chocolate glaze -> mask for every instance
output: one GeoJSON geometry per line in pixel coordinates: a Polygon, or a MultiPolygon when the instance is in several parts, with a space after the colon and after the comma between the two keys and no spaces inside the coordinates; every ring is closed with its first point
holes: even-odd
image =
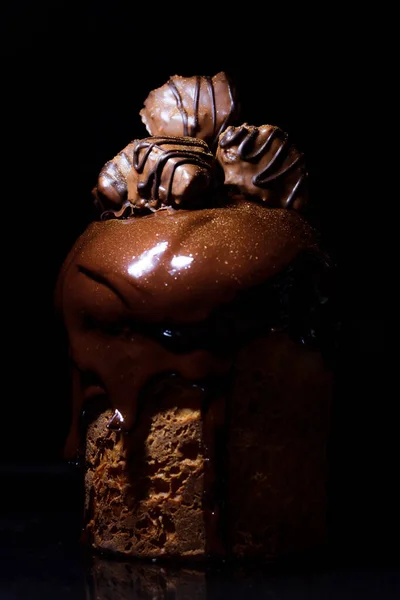
{"type": "Polygon", "coordinates": [[[302,209],[307,204],[306,173],[304,154],[300,153],[291,145],[287,134],[277,127],[269,125],[258,127],[246,124],[236,127],[230,127],[220,136],[217,151],[217,158],[224,171],[226,185],[231,186],[232,193],[242,195],[248,198],[254,197],[271,206],[287,208],[302,209]]]}
{"type": "MultiPolygon", "coordinates": [[[[204,320],[218,307],[233,301],[240,291],[252,288],[282,271],[305,249],[316,250],[316,232],[295,212],[278,209],[268,210],[254,203],[242,202],[223,208],[204,209],[196,211],[177,211],[171,208],[138,219],[116,220],[92,223],[73,248],[60,275],[57,292],[58,304],[62,312],[69,338],[71,358],[79,374],[74,387],[73,421],[65,452],[74,456],[78,442],[78,425],[83,404],[89,397],[106,395],[114,409],[119,411],[118,426],[127,431],[134,425],[139,392],[150,378],[161,373],[174,372],[193,382],[226,375],[231,365],[230,349],[204,347],[185,348],[180,353],[134,326],[135,323],[162,324],[190,324],[204,320]]],[[[162,334],[167,338],[171,329],[165,326],[162,334]]]]}
{"type": "Polygon", "coordinates": [[[150,92],[140,113],[143,122],[150,135],[188,136],[204,139],[213,150],[218,140],[218,136],[225,130],[228,125],[236,121],[239,111],[235,88],[225,73],[221,72],[212,77],[206,76],[183,77],[175,75],[171,77],[166,84],[150,92]]]}

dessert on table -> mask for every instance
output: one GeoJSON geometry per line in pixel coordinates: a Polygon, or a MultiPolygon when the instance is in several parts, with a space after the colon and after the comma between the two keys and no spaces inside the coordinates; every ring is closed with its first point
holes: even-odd
{"type": "Polygon", "coordinates": [[[79,456],[84,480],[83,527],[88,548],[118,556],[152,559],[277,558],[321,548],[326,538],[327,488],[327,449],[333,388],[335,336],[334,267],[324,251],[318,231],[308,218],[309,195],[306,158],[278,126],[243,121],[235,86],[223,71],[212,76],[175,76],[149,93],[139,114],[146,130],[141,138],[132,140],[102,167],[92,192],[98,215],[77,240],[63,264],[57,284],[56,301],[68,337],[72,384],[72,417],[64,454],[70,459],[79,456]]]}

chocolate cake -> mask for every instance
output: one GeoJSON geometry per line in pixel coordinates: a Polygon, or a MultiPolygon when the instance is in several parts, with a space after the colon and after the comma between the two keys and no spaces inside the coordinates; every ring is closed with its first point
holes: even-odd
{"type": "Polygon", "coordinates": [[[103,167],[92,192],[99,216],[77,240],[61,270],[56,291],[57,303],[68,337],[73,393],[71,426],[65,448],[66,458],[78,457],[83,471],[85,495],[83,523],[86,543],[91,549],[128,557],[178,559],[239,558],[274,558],[303,552],[323,546],[326,532],[327,448],[334,373],[334,269],[321,246],[318,232],[307,217],[308,195],[305,157],[278,126],[242,123],[235,89],[224,72],[211,77],[174,77],[148,95],[140,115],[149,135],[133,140],[103,167]]]}

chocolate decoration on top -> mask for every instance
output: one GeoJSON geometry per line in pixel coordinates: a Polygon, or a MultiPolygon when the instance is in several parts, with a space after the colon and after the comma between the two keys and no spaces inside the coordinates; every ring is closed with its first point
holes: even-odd
{"type": "Polygon", "coordinates": [[[151,137],[135,141],[133,149],[133,160],[134,174],[131,181],[137,176],[136,183],[131,191],[128,181],[128,198],[139,209],[147,208],[153,211],[166,206],[172,206],[176,208],[199,208],[203,199],[205,204],[209,204],[212,196],[213,172],[215,164],[215,158],[204,141],[189,137],[163,137],[151,137]],[[208,192],[208,196],[204,197],[204,192],[208,192]]]}
{"type": "Polygon", "coordinates": [[[186,136],[199,138],[207,142],[211,149],[215,148],[219,136],[228,126],[236,121],[239,110],[235,89],[225,73],[221,72],[212,77],[206,76],[183,77],[175,75],[171,77],[166,84],[150,93],[144,103],[144,108],[139,112],[148,132],[152,135],[186,136]]]}
{"type": "Polygon", "coordinates": [[[225,178],[225,184],[231,187],[233,195],[241,195],[249,199],[256,197],[269,206],[300,210],[306,205],[308,196],[306,183],[307,175],[304,156],[291,145],[287,134],[279,128],[271,125],[265,125],[258,127],[245,123],[239,127],[229,127],[224,134],[220,136],[217,151],[217,159],[224,170],[225,178]]]}
{"type": "Polygon", "coordinates": [[[95,203],[100,212],[100,220],[107,220],[111,218],[124,219],[154,211],[167,206],[178,208],[197,208],[204,204],[209,205],[212,197],[211,188],[214,184],[213,172],[215,165],[215,158],[203,140],[187,137],[151,137],[133,141],[111,160],[106,163],[100,173],[97,186],[91,191],[95,198],[95,203]],[[205,199],[204,191],[209,192],[209,196],[205,199]]]}

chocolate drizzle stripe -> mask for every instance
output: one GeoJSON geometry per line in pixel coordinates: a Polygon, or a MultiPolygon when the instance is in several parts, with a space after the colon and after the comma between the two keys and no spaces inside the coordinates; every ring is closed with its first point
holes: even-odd
{"type": "Polygon", "coordinates": [[[154,147],[158,147],[156,143],[151,143],[143,142],[138,144],[134,150],[134,158],[133,165],[138,173],[142,173],[148,158],[154,147]],[[139,159],[139,153],[141,149],[146,148],[147,145],[147,148],[143,155],[141,159],[139,159]]]}
{"type": "MultiPolygon", "coordinates": [[[[275,138],[279,135],[279,131],[276,129],[272,129],[267,138],[260,147],[260,148],[252,152],[246,152],[247,148],[251,145],[254,147],[258,132],[257,130],[248,130],[244,125],[236,130],[234,129],[227,131],[220,143],[221,148],[225,148],[234,145],[235,142],[242,140],[238,146],[238,155],[240,159],[249,162],[252,160],[258,159],[267,149],[275,138]]],[[[267,166],[257,177],[262,178],[274,165],[283,151],[287,147],[288,143],[287,135],[286,134],[275,152],[267,166]]]]}
{"type": "Polygon", "coordinates": [[[216,103],[214,89],[213,83],[211,77],[207,76],[206,79],[210,97],[212,114],[213,127],[213,131],[212,135],[215,140],[215,133],[217,117],[216,112],[216,103]]]}
{"type": "MultiPolygon", "coordinates": [[[[159,199],[159,187],[163,170],[168,161],[173,158],[181,158],[173,168],[169,184],[167,196],[167,200],[169,200],[171,192],[174,173],[177,167],[183,164],[194,164],[202,167],[203,168],[210,169],[210,165],[199,157],[197,153],[188,151],[184,152],[177,150],[172,150],[166,152],[159,157],[154,167],[149,173],[146,180],[138,184],[138,190],[140,193],[141,197],[148,199],[152,198],[159,199]]],[[[148,156],[149,152],[146,152],[146,156],[148,156]]]]}
{"type": "Polygon", "coordinates": [[[245,153],[245,149],[252,143],[255,142],[255,138],[259,135],[256,131],[252,132],[249,132],[249,134],[243,141],[240,145],[238,150],[242,159],[249,162],[257,160],[264,154],[267,149],[272,143],[273,139],[278,135],[277,129],[272,129],[267,138],[263,143],[257,151],[257,149],[252,152],[245,153]]]}
{"type": "Polygon", "coordinates": [[[200,92],[201,80],[200,76],[196,76],[196,82],[194,98],[194,122],[193,127],[190,128],[190,136],[194,138],[198,130],[198,126],[199,120],[198,122],[199,110],[199,98],[200,92]]]}
{"type": "Polygon", "coordinates": [[[286,136],[281,142],[275,153],[272,157],[269,163],[266,167],[259,175],[259,177],[261,177],[271,170],[284,150],[285,150],[288,144],[288,141],[286,136]]]}
{"type": "MultiPolygon", "coordinates": [[[[205,162],[200,159],[194,154],[189,157],[187,153],[181,160],[177,161],[173,164],[172,171],[168,187],[167,194],[167,202],[169,202],[171,198],[172,194],[172,189],[174,176],[176,169],[180,166],[184,164],[190,164],[199,166],[206,169],[210,166],[205,162]]],[[[158,188],[157,190],[157,198],[158,196],[158,188]]],[[[169,156],[167,159],[168,160],[169,156]]]]}
{"type": "MultiPolygon", "coordinates": [[[[229,128],[223,137],[220,141],[220,147],[224,149],[234,145],[238,143],[237,154],[240,159],[247,162],[255,162],[264,154],[269,150],[274,139],[282,133],[278,128],[272,128],[267,137],[257,150],[256,145],[256,141],[259,135],[259,129],[250,129],[244,125],[238,128],[229,128]]],[[[265,168],[259,173],[253,176],[252,181],[253,185],[262,188],[272,181],[282,177],[304,162],[304,154],[297,155],[290,164],[273,173],[271,171],[279,159],[287,148],[289,143],[287,134],[283,134],[283,138],[265,168]]],[[[301,184],[305,178],[304,168],[298,178],[284,204],[285,208],[290,208],[301,184]]],[[[286,153],[281,163],[288,157],[286,153]]]]}
{"type": "Polygon", "coordinates": [[[143,173],[148,159],[154,148],[158,149],[162,152],[156,161],[154,167],[150,169],[146,179],[138,183],[137,189],[141,198],[148,200],[152,199],[159,200],[159,187],[163,170],[169,159],[177,158],[181,159],[177,163],[173,165],[171,175],[168,186],[166,202],[170,201],[172,194],[173,177],[177,167],[184,164],[193,164],[211,172],[211,164],[207,162],[207,158],[213,159],[212,155],[208,150],[207,144],[203,141],[192,138],[188,139],[181,137],[172,138],[161,136],[141,141],[135,145],[133,152],[133,166],[139,174],[143,173]],[[163,145],[178,146],[178,148],[169,149],[162,148],[163,145]],[[142,157],[140,157],[140,151],[145,149],[142,157]],[[198,152],[194,149],[199,148],[198,152]]]}
{"type": "Polygon", "coordinates": [[[244,126],[241,127],[228,129],[223,137],[220,141],[221,148],[226,148],[240,142],[238,146],[238,154],[241,159],[247,162],[255,161],[263,155],[272,142],[279,134],[279,130],[274,128],[273,127],[266,139],[258,149],[254,149],[255,143],[258,136],[258,130],[249,130],[244,126]],[[253,149],[253,151],[249,150],[250,145],[253,149]]]}
{"type": "Polygon", "coordinates": [[[269,182],[278,178],[286,174],[299,164],[303,157],[302,155],[295,158],[292,163],[273,174],[267,177],[263,177],[269,170],[271,166],[271,162],[265,169],[255,176],[254,176],[252,180],[253,184],[259,186],[257,187],[262,187],[269,182]]]}
{"type": "Polygon", "coordinates": [[[244,126],[240,126],[242,127],[236,128],[232,127],[227,129],[220,141],[220,147],[225,148],[233,145],[244,137],[248,130],[244,126]]]}
{"type": "Polygon", "coordinates": [[[253,159],[258,158],[262,153],[263,149],[267,147],[270,141],[273,136],[273,132],[271,132],[266,141],[258,150],[254,150],[254,152],[246,152],[246,149],[250,147],[254,148],[255,144],[255,141],[258,136],[258,131],[252,130],[247,133],[244,138],[238,146],[238,153],[241,159],[249,162],[253,159]]]}
{"type": "Polygon", "coordinates": [[[188,121],[188,115],[183,105],[182,97],[172,78],[170,78],[168,83],[171,90],[175,98],[177,105],[178,109],[180,112],[182,118],[183,128],[183,136],[189,136],[188,121]]]}
{"type": "Polygon", "coordinates": [[[160,148],[164,145],[176,145],[186,147],[197,147],[208,154],[208,148],[206,143],[201,140],[192,138],[193,139],[188,140],[181,137],[152,137],[151,141],[147,139],[140,142],[135,146],[133,153],[133,165],[138,173],[142,173],[148,156],[154,148],[160,148]],[[142,149],[147,147],[147,151],[139,162],[139,154],[142,149]]]}
{"type": "Polygon", "coordinates": [[[299,188],[305,179],[305,173],[303,172],[295,184],[291,192],[285,202],[285,208],[291,208],[294,199],[296,195],[299,188]]]}

